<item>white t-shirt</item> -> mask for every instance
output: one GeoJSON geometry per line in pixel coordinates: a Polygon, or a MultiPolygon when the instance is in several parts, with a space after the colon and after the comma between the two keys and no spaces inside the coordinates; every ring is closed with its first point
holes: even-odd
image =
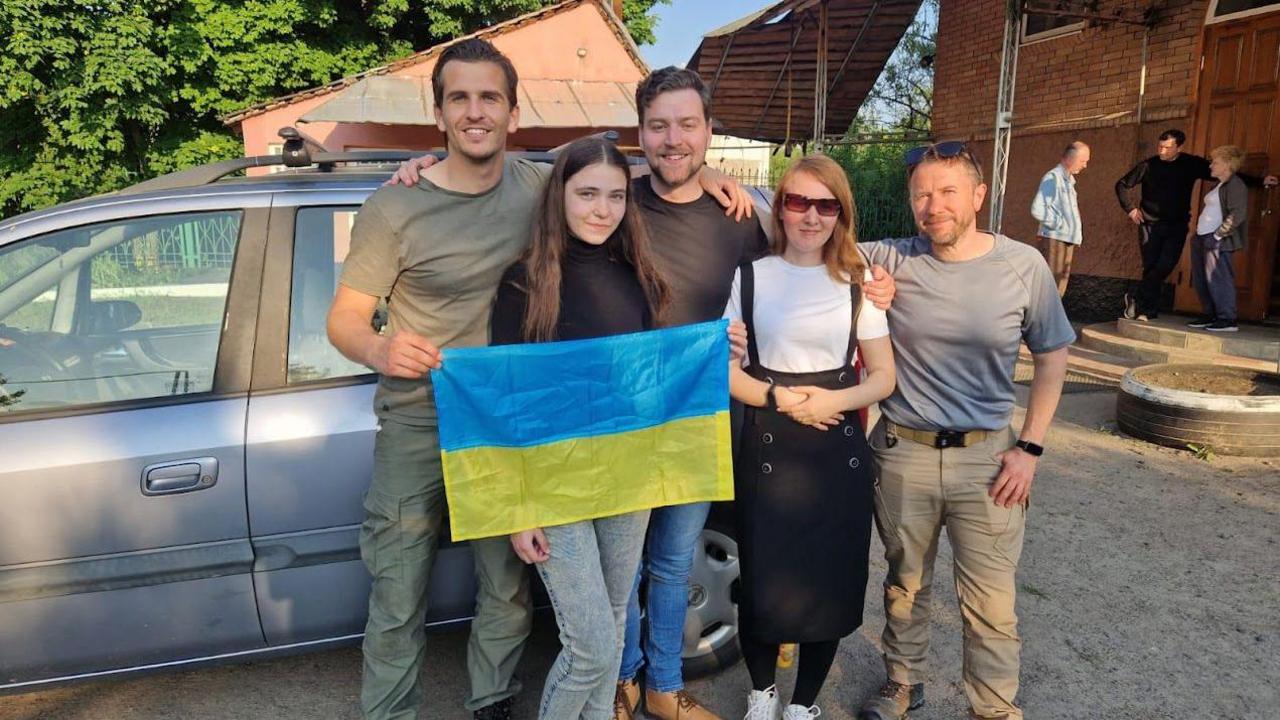
{"type": "MultiPolygon", "coordinates": [[[[843,365],[848,344],[851,315],[850,285],[833,281],[825,265],[810,267],[794,266],[775,254],[753,262],[754,278],[753,329],[761,363],[769,369],[789,373],[809,373],[836,369],[843,365]]],[[[889,336],[887,314],[862,297],[857,328],[859,341],[889,336]]],[[[725,318],[742,321],[741,300],[741,270],[735,273],[725,318]]],[[[864,279],[872,280],[869,269],[864,279]]],[[[750,364],[745,357],[742,365],[750,364]]]]}
{"type": "Polygon", "coordinates": [[[1215,187],[1205,194],[1196,230],[1197,235],[1205,235],[1213,233],[1222,225],[1223,217],[1219,192],[1219,187],[1215,187]]]}

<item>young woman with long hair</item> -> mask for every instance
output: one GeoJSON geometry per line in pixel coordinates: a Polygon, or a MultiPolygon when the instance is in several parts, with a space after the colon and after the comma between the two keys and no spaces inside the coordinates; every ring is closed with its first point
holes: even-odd
{"type": "MultiPolygon", "coordinates": [[[[575,141],[558,155],[537,214],[530,247],[522,260],[508,270],[498,291],[492,322],[493,345],[591,338],[648,330],[661,325],[668,300],[668,287],[654,265],[645,226],[632,200],[627,160],[613,144],[595,137],[575,141]]],[[[628,599],[638,569],[649,516],[648,510],[517,533],[510,538],[518,557],[535,565],[550,595],[559,626],[562,650],[548,675],[540,703],[539,717],[549,720],[612,718],[628,599]]]]}
{"type": "Polygon", "coordinates": [[[774,233],[770,255],[739,268],[725,317],[744,320],[748,329],[748,356],[730,368],[730,393],[747,407],[734,471],[742,579],[740,640],[753,687],[748,698],[747,720],[799,720],[820,714],[814,704],[836,654],[839,640],[861,625],[866,584],[873,503],[873,458],[858,411],[890,395],[896,381],[886,314],[863,299],[860,285],[871,277],[856,243],[856,209],[844,170],[827,156],[815,155],[798,160],[783,176],[773,200],[774,233]],[[792,699],[783,709],[774,687],[776,660],[781,643],[799,643],[799,667],[792,699]],[[852,364],[859,355],[868,375],[859,383],[852,364]]]}

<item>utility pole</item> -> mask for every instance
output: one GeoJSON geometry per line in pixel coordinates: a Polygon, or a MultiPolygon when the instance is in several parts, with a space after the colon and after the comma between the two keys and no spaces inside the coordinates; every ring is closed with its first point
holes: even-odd
{"type": "Polygon", "coordinates": [[[994,148],[989,199],[990,205],[990,217],[988,229],[992,232],[1000,232],[1001,228],[1012,127],[1014,100],[1022,18],[1022,0],[1007,0],[995,123],[993,142],[994,148]]]}

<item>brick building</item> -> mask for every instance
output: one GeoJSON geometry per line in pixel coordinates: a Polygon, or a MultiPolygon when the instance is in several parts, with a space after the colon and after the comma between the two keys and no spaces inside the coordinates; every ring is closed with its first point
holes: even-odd
{"type": "MultiPolygon", "coordinates": [[[[1036,225],[1028,210],[1042,174],[1056,163],[1068,142],[1079,138],[1092,146],[1091,166],[1077,178],[1085,241],[1077,252],[1067,305],[1079,319],[1114,317],[1124,288],[1141,270],[1135,231],[1114,197],[1114,182],[1139,160],[1153,154],[1156,137],[1166,128],[1180,128],[1189,136],[1185,149],[1202,155],[1219,144],[1234,143],[1246,150],[1245,170],[1259,174],[1280,169],[1280,132],[1273,123],[1280,78],[1280,0],[1107,0],[1047,3],[1042,0],[1033,6],[1066,8],[1068,15],[1027,14],[1022,21],[1002,231],[1018,239],[1034,241],[1036,225]]],[[[938,29],[933,124],[935,138],[968,140],[986,165],[991,163],[1006,0],[941,0],[938,29]]],[[[1278,224],[1272,211],[1277,201],[1259,189],[1251,199],[1249,249],[1236,257],[1242,318],[1280,317],[1280,275],[1276,254],[1278,224]]],[[[1186,257],[1172,278],[1176,306],[1187,311],[1196,307],[1186,257]]],[[[1210,187],[1202,183],[1195,194],[1200,195],[1210,187]]]]}

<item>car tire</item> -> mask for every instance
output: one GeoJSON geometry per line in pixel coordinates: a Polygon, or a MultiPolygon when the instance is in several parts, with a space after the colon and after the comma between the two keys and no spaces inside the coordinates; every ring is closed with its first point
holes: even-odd
{"type": "Polygon", "coordinates": [[[695,551],[690,578],[689,601],[684,630],[683,672],[687,679],[703,677],[725,670],[741,660],[741,651],[738,641],[737,597],[740,573],[738,548],[732,523],[713,514],[702,533],[701,540],[695,551]]]}
{"type": "Polygon", "coordinates": [[[1145,441],[1173,448],[1202,447],[1224,455],[1280,457],[1280,395],[1245,396],[1222,395],[1174,389],[1146,381],[1147,373],[1177,369],[1235,375],[1280,385],[1280,377],[1274,374],[1212,365],[1171,364],[1145,366],[1129,370],[1124,377],[1117,398],[1117,426],[1126,434],[1145,441]]]}

